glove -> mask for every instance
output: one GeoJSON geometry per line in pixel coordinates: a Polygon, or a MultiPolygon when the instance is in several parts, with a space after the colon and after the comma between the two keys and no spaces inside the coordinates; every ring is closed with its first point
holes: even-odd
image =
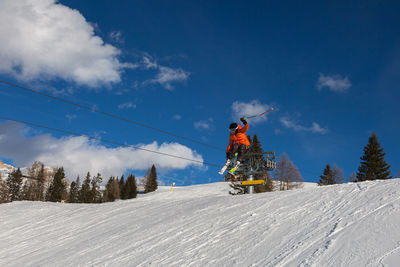
{"type": "Polygon", "coordinates": [[[246,118],[240,118],[241,122],[245,125],[247,124],[247,122],[246,118]]]}

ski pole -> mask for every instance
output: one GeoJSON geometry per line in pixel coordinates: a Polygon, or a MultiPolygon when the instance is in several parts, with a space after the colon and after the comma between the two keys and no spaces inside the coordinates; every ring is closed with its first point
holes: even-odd
{"type": "Polygon", "coordinates": [[[252,118],[259,117],[264,115],[273,110],[275,109],[272,107],[271,108],[264,112],[260,114],[246,117],[247,119],[252,118]]]}

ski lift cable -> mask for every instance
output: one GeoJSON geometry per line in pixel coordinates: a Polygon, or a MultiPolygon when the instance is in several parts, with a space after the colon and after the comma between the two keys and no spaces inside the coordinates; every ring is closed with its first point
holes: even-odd
{"type": "Polygon", "coordinates": [[[216,164],[210,163],[203,161],[187,158],[162,152],[152,150],[136,146],[123,144],[118,142],[105,139],[91,136],[77,133],[70,131],[55,128],[35,123],[19,120],[3,116],[0,116],[0,119],[11,121],[31,126],[45,129],[70,135],[84,137],[102,142],[120,146],[133,148],[139,150],[145,151],[161,155],[171,157],[188,161],[194,162],[211,166],[220,168],[220,166],[216,164]]]}
{"type": "Polygon", "coordinates": [[[171,132],[154,127],[146,124],[129,119],[110,113],[102,111],[98,109],[77,103],[63,98],[54,96],[29,88],[13,83],[4,80],[0,80],[0,83],[13,87],[27,91],[33,93],[46,97],[68,104],[76,106],[83,109],[116,119],[129,123],[160,132],[164,134],[168,135],[188,141],[212,148],[221,151],[225,151],[225,149],[211,145],[205,143],[194,139],[175,134],[171,132]]]}
{"type": "MultiPolygon", "coordinates": [[[[23,90],[33,93],[75,106],[110,117],[116,119],[123,121],[156,131],[172,136],[188,141],[202,145],[221,151],[226,151],[218,147],[201,142],[187,137],[182,136],[148,125],[125,118],[117,115],[105,112],[95,108],[86,106],[63,98],[54,96],[29,88],[13,83],[4,80],[0,80],[0,83],[23,90]]],[[[264,112],[260,114],[245,117],[248,119],[260,117],[274,110],[272,106],[271,108],[264,112]]],[[[35,126],[31,123],[11,119],[5,118],[9,120],[35,126]]],[[[49,130],[59,131],[56,129],[45,126],[40,125],[36,125],[37,127],[51,129],[49,130]]],[[[73,135],[80,136],[85,136],[95,140],[99,140],[101,138],[96,138],[84,135],[78,134],[73,135]]],[[[219,165],[211,164],[204,162],[199,161],[199,162],[207,165],[220,167],[219,165]]],[[[300,171],[307,172],[311,174],[318,175],[314,172],[311,172],[303,169],[299,169],[300,171]]],[[[62,132],[67,133],[67,131],[59,130],[62,132]]],[[[107,141],[102,139],[99,141],[107,141]]],[[[129,146],[135,148],[140,149],[140,148],[129,146]]],[[[152,151],[156,153],[156,151],[152,151]]]]}

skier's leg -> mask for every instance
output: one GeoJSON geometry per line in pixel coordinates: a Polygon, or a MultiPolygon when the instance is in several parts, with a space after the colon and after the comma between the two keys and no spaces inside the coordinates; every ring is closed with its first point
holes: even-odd
{"type": "Polygon", "coordinates": [[[239,161],[243,161],[244,156],[247,154],[248,150],[248,146],[242,144],[242,146],[241,144],[238,148],[238,153],[237,160],[239,161]]]}
{"type": "Polygon", "coordinates": [[[223,174],[231,163],[235,155],[238,150],[238,146],[237,144],[233,144],[230,151],[228,151],[226,155],[227,157],[226,163],[225,164],[218,173],[221,175],[223,174]]]}
{"type": "Polygon", "coordinates": [[[244,145],[240,145],[239,147],[238,145],[238,153],[237,160],[235,165],[231,170],[230,172],[233,174],[236,171],[240,164],[243,160],[244,155],[247,153],[248,149],[248,147],[244,145]]]}

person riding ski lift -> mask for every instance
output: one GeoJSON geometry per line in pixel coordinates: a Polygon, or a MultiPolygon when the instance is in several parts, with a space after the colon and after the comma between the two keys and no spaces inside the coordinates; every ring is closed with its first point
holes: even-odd
{"type": "Polygon", "coordinates": [[[244,127],[241,126],[236,123],[231,123],[229,127],[230,134],[229,139],[229,143],[226,151],[226,155],[227,159],[225,164],[219,172],[220,175],[222,175],[231,163],[236,153],[237,153],[237,160],[235,166],[229,171],[232,175],[239,166],[241,161],[242,161],[244,156],[248,151],[250,143],[245,132],[249,129],[249,125],[246,118],[240,118],[241,122],[243,123],[244,127]]]}

